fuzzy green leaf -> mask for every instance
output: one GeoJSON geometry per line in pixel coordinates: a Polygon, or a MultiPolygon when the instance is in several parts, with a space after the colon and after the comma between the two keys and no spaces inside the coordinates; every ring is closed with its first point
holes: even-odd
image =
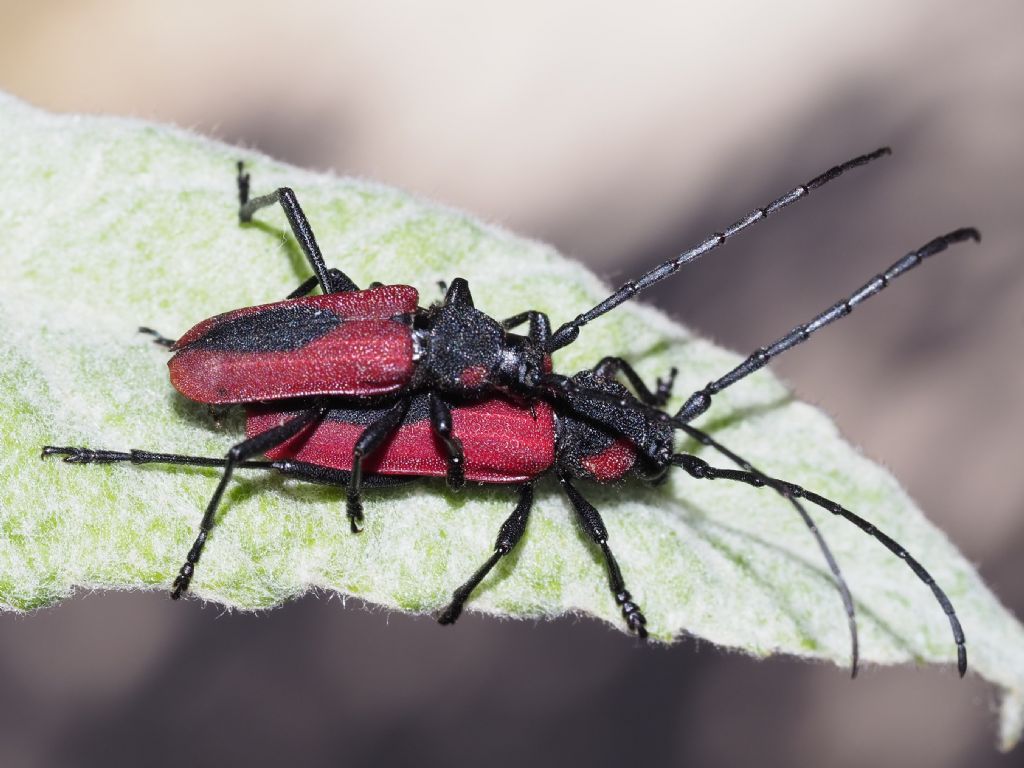
{"type": "MultiPolygon", "coordinates": [[[[21,611],[49,605],[82,588],[166,589],[191,542],[217,472],[168,467],[76,466],[38,459],[42,444],[145,449],[221,456],[243,429],[237,414],[218,426],[205,409],[176,395],[167,381],[166,354],[135,331],[143,324],[175,337],[205,316],[281,298],[309,274],[278,209],[261,213],[261,226],[237,226],[234,161],[248,162],[257,194],[284,184],[296,188],[328,259],[364,285],[373,280],[414,284],[429,302],[439,279],[468,278],[480,309],[500,318],[531,307],[565,320],[606,293],[598,279],[550,249],[377,184],[313,174],[172,129],[119,119],[51,116],[0,96],[0,394],[0,473],[6,486],[0,520],[0,608],[21,611]]],[[[653,637],[667,641],[686,633],[759,656],[778,652],[849,663],[847,623],[832,580],[804,524],[776,494],[724,481],[698,482],[679,472],[661,487],[585,488],[603,514],[629,587],[646,613],[653,637]]],[[[344,519],[344,491],[239,471],[192,585],[196,596],[240,609],[265,608],[317,586],[411,613],[436,611],[490,552],[497,530],[514,502],[508,488],[472,488],[453,496],[440,481],[366,495],[366,531],[353,537],[344,519]]],[[[1009,748],[1024,724],[1024,632],[941,533],[929,524],[888,474],[841,441],[826,416],[797,401],[766,371],[721,395],[702,425],[764,470],[837,500],[903,542],[934,575],[956,606],[967,634],[971,669],[1003,688],[1002,745],[1009,748]]],[[[517,618],[585,612],[623,628],[598,555],[574,526],[567,503],[552,482],[542,482],[527,536],[475,594],[469,608],[517,618]]],[[[811,510],[846,573],[857,605],[864,661],[955,663],[949,625],[930,592],[897,557],[845,521],[811,510]]],[[[579,370],[610,351],[629,358],[648,381],[678,365],[678,392],[690,392],[736,363],[736,357],[701,340],[647,307],[627,305],[599,321],[555,359],[559,371],[579,370]]]]}

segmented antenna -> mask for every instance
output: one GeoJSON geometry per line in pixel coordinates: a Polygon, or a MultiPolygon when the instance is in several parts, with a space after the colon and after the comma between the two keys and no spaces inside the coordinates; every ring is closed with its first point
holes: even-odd
{"type": "Polygon", "coordinates": [[[968,240],[980,241],[980,233],[975,228],[961,228],[932,240],[920,248],[911,252],[893,264],[883,273],[877,275],[849,296],[819,314],[809,322],[796,327],[787,334],[768,345],[759,348],[731,371],[691,395],[674,418],[687,423],[710,408],[712,396],[763,367],[773,358],[785,351],[805,341],[814,333],[829,324],[851,313],[856,306],[885,289],[891,281],[922,263],[928,257],[946,250],[951,245],[968,240]]]}
{"type": "MultiPolygon", "coordinates": [[[[846,613],[851,643],[851,678],[856,678],[859,666],[859,643],[855,609],[851,594],[837,562],[823,535],[802,504],[794,497],[785,493],[783,488],[773,486],[795,509],[813,536],[833,576],[846,613]]],[[[701,430],[684,423],[672,422],[674,426],[702,444],[712,448],[728,458],[747,472],[767,478],[763,473],[743,458],[701,430]]]]}
{"type": "Polygon", "coordinates": [[[906,564],[925,585],[929,587],[948,619],[957,651],[957,665],[961,678],[965,675],[967,668],[966,642],[964,632],[950,600],[927,570],[901,545],[869,522],[835,502],[792,483],[785,482],[757,473],[713,467],[698,457],[687,454],[674,454],[671,459],[672,464],[680,467],[696,479],[726,479],[744,483],[756,487],[768,486],[785,495],[795,498],[803,498],[833,514],[845,518],[878,541],[906,564]]]}
{"type": "Polygon", "coordinates": [[[552,352],[570,344],[577,338],[581,327],[613,309],[658,282],[672,275],[681,268],[722,245],[733,236],[791,204],[805,197],[813,190],[840,176],[850,170],[892,153],[889,147],[883,147],[833,167],[761,208],[757,208],[722,231],[714,233],[697,246],[654,268],[636,280],[629,281],[593,308],[561,326],[550,338],[546,345],[547,352],[552,352]]]}

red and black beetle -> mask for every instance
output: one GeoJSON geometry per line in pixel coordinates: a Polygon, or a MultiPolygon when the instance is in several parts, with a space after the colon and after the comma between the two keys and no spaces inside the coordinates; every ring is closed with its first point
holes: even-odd
{"type": "Polygon", "coordinates": [[[445,476],[454,489],[470,481],[519,485],[519,503],[502,527],[493,555],[455,594],[440,621],[454,622],[472,590],[522,535],[533,499],[533,480],[550,471],[557,476],[585,532],[603,552],[612,591],[630,629],[645,637],[645,619],[625,586],[599,513],[571,483],[577,479],[614,483],[630,473],[657,482],[674,465],[698,479],[726,479],[772,488],[790,500],[808,523],[836,577],[850,618],[856,672],[856,639],[852,602],[833,557],[797,500],[803,498],[855,523],[901,558],[931,588],[951,622],[961,674],[967,669],[964,636],[950,602],[928,573],[900,545],[842,506],[800,487],[768,477],[688,423],[710,407],[711,398],[885,288],[891,280],[954,243],[979,237],[975,229],[958,229],[911,252],[843,300],[754,353],[728,373],[691,395],[674,416],[662,411],[673,377],[649,390],[624,359],[608,357],[592,370],[566,376],[551,372],[551,353],[575,341],[580,328],[752,225],[844,172],[888,153],[884,148],[832,168],[621,288],[553,333],[546,314],[530,310],[500,322],[475,309],[466,280],[453,279],[442,303],[422,309],[415,288],[393,284],[360,290],[346,274],[326,267],[310,226],[290,188],[249,200],[249,178],[239,165],[240,220],[249,221],[256,210],[279,201],[315,275],[282,301],[233,311],[202,321],[175,342],[157,337],[174,352],[169,364],[172,383],[183,395],[202,403],[247,405],[247,438],[231,448],[225,459],[45,446],[43,455],[63,455],[69,463],[160,462],[225,468],[203,517],[198,535],[173,585],[173,598],[186,592],[234,468],[271,468],[312,481],[347,486],[347,513],[354,532],[362,518],[361,486],[393,484],[405,477],[445,476]],[[736,461],[743,469],[719,469],[690,454],[674,452],[674,430],[681,430],[736,461]],[[510,332],[528,322],[527,336],[510,332]],[[616,380],[621,373],[633,391],[616,380]],[[307,295],[319,285],[323,295],[307,295]],[[264,453],[271,461],[252,460],[264,453]]]}

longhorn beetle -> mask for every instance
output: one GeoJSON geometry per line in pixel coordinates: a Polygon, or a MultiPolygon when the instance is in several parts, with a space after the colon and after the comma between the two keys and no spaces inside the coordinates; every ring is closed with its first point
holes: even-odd
{"type": "Polygon", "coordinates": [[[249,176],[238,166],[239,218],[246,223],[258,209],[279,202],[315,274],[281,302],[227,312],[199,323],[175,342],[156,335],[174,354],[169,363],[172,385],[186,397],[208,404],[246,404],[248,438],[232,447],[224,460],[182,455],[45,446],[42,456],[61,455],[70,463],[155,462],[223,467],[223,472],[171,593],[175,600],[187,591],[227,484],[236,468],[275,469],[307,480],[346,486],[350,528],[357,533],[362,519],[361,486],[394,484],[406,476],[443,476],[457,490],[467,481],[519,484],[519,503],[502,528],[492,556],[455,594],[439,620],[454,622],[471,592],[522,536],[533,498],[533,480],[548,471],[555,473],[583,529],[603,553],[612,592],[631,631],[645,638],[645,618],[626,587],[599,513],[571,483],[575,478],[614,483],[630,473],[657,482],[675,465],[696,479],[725,479],[771,488],[792,502],[813,533],[839,585],[850,623],[854,674],[857,668],[857,644],[852,602],[832,554],[797,499],[802,498],[854,523],[905,561],[933,592],[949,620],[956,645],[960,675],[966,672],[965,638],[951,603],[926,570],[899,544],[847,509],[813,492],[764,474],[689,423],[710,407],[712,396],[742,379],[886,287],[890,281],[956,242],[981,239],[974,228],[957,229],[911,252],[849,296],[750,356],[728,373],[692,394],[674,416],[663,411],[675,372],[651,392],[624,359],[608,357],[591,370],[568,376],[552,373],[550,354],[576,340],[582,327],[761,220],[849,170],[890,153],[885,147],[830,169],[617,290],[599,304],[553,331],[546,315],[531,309],[500,322],[475,309],[467,281],[454,278],[441,304],[421,309],[413,287],[376,285],[363,291],[343,272],[327,267],[293,191],[287,188],[249,200],[249,176]],[[742,469],[719,469],[692,455],[673,451],[674,430],[680,430],[738,463],[742,469]],[[530,328],[526,336],[510,332],[525,323],[530,328]],[[525,450],[510,454],[508,446],[518,443],[525,450]],[[635,394],[615,380],[623,375],[635,394]],[[308,295],[319,285],[323,295],[308,295]],[[253,461],[262,453],[271,461],[253,461]]]}

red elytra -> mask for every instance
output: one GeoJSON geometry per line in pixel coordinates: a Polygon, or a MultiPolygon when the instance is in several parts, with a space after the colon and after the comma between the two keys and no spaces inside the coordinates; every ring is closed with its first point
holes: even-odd
{"type": "Polygon", "coordinates": [[[398,391],[408,384],[415,369],[411,328],[404,318],[417,310],[418,292],[410,286],[390,285],[365,290],[304,297],[231,311],[203,321],[183,335],[172,349],[175,353],[168,363],[172,385],[187,398],[207,404],[230,404],[318,395],[374,396],[398,391]]]}
{"type": "MultiPolygon", "coordinates": [[[[537,403],[532,409],[498,398],[452,407],[453,431],[460,437],[465,455],[465,478],[470,481],[493,484],[512,484],[526,482],[546,472],[555,462],[556,434],[554,411],[548,403],[537,403]]],[[[445,477],[447,470],[445,447],[433,430],[425,408],[413,407],[401,426],[383,447],[363,460],[363,473],[400,476],[445,477]]],[[[345,471],[352,470],[353,446],[366,425],[345,419],[346,412],[338,410],[266,453],[268,458],[275,461],[288,459],[345,471]]],[[[285,423],[296,413],[257,407],[248,409],[246,429],[249,438],[285,423]]]]}
{"type": "Polygon", "coordinates": [[[637,460],[637,452],[635,446],[623,438],[619,438],[604,450],[594,455],[584,457],[580,460],[582,465],[591,475],[593,480],[603,483],[614,482],[624,477],[633,467],[637,460]]]}

